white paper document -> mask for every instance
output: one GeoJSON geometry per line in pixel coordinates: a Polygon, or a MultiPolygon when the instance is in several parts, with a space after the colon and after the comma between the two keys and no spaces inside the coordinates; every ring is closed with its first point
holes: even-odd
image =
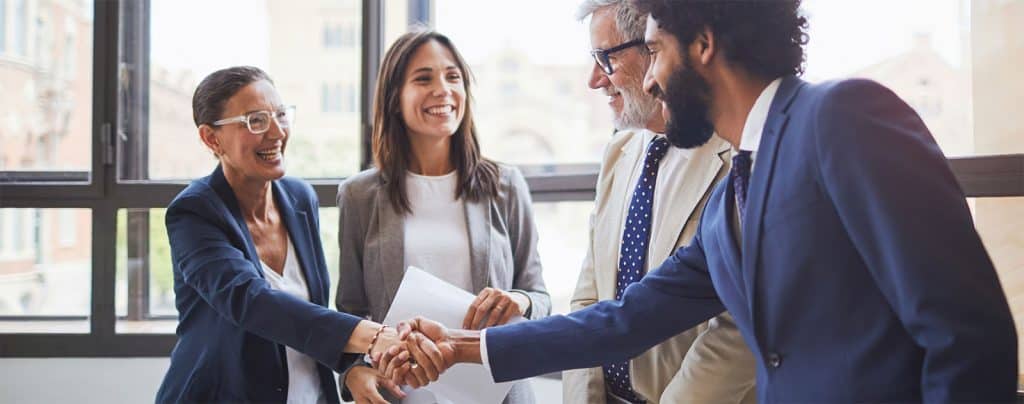
{"type": "MultiPolygon", "coordinates": [[[[393,327],[399,322],[413,318],[418,315],[437,321],[449,328],[461,328],[466,313],[475,296],[466,291],[415,267],[408,267],[395,298],[383,323],[393,327]]],[[[437,382],[416,390],[404,389],[409,396],[401,402],[408,404],[460,404],[464,403],[497,404],[502,402],[512,386],[512,382],[494,383],[491,376],[481,364],[458,364],[443,373],[437,382]]]]}

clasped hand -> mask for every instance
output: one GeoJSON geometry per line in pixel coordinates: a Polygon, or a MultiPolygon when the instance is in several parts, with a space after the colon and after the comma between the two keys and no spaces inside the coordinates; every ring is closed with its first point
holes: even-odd
{"type": "MultiPolygon", "coordinates": [[[[397,328],[399,341],[370,356],[375,366],[383,378],[394,384],[407,385],[418,388],[438,380],[439,376],[455,363],[455,348],[447,329],[442,324],[420,317],[400,323],[397,328]]],[[[463,329],[479,329],[508,323],[513,317],[524,314],[531,304],[529,298],[522,294],[504,291],[493,288],[485,288],[470,305],[464,320],[463,329]]]]}
{"type": "Polygon", "coordinates": [[[377,352],[371,353],[371,358],[374,366],[384,378],[396,384],[403,384],[418,388],[438,380],[439,376],[455,363],[455,348],[448,335],[447,329],[439,323],[418,317],[414,319],[399,323],[397,329],[399,342],[377,352]]]}

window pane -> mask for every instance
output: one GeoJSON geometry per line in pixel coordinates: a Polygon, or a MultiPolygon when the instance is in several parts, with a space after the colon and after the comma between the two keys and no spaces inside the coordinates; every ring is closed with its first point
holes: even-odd
{"type": "Polygon", "coordinates": [[[384,48],[381,55],[383,59],[383,53],[387,48],[391,44],[400,36],[408,31],[409,0],[384,0],[383,4],[385,17],[384,26],[385,30],[384,39],[384,48]]]}
{"type": "Polygon", "coordinates": [[[89,331],[91,268],[91,212],[87,209],[25,209],[1,208],[0,213],[0,333],[40,332],[81,333],[89,331]]]}
{"type": "Polygon", "coordinates": [[[881,0],[842,2],[823,0],[805,0],[804,5],[810,24],[806,79],[813,81],[851,77],[863,77],[878,81],[891,88],[918,112],[947,156],[1024,152],[1024,121],[1015,110],[1016,95],[1024,91],[1024,82],[1017,72],[1024,50],[1019,24],[1024,23],[1024,3],[1017,1],[989,0],[911,0],[896,2],[881,0]]]}
{"type": "MultiPolygon", "coordinates": [[[[126,209],[120,211],[118,217],[118,248],[116,299],[116,310],[118,318],[117,333],[173,333],[177,322],[174,304],[173,279],[169,247],[164,224],[164,209],[126,209]],[[146,271],[138,262],[148,254],[149,280],[135,281],[137,285],[148,285],[148,291],[143,292],[141,287],[128,286],[138,275],[129,275],[129,271],[146,271]],[[127,240],[134,238],[137,242],[129,247],[127,240]],[[148,235],[148,242],[140,235],[148,235]],[[142,251],[144,245],[149,251],[142,251]],[[136,252],[129,256],[130,250],[136,252]]],[[[539,251],[544,267],[544,278],[552,298],[554,313],[568,313],[571,296],[576,284],[581,263],[586,250],[588,218],[593,204],[589,202],[536,203],[533,207],[540,237],[539,251]]],[[[334,309],[338,276],[338,257],[337,234],[338,208],[320,208],[321,237],[331,279],[329,307],[334,309]]]]}
{"type": "Polygon", "coordinates": [[[177,322],[177,313],[174,303],[173,276],[169,245],[164,218],[166,209],[120,209],[117,218],[117,253],[115,295],[115,307],[117,318],[116,329],[118,333],[173,333],[177,322]]]}
{"type": "Polygon", "coordinates": [[[544,279],[552,300],[552,314],[564,314],[569,312],[571,296],[575,289],[582,263],[586,253],[589,230],[589,216],[593,208],[593,201],[580,202],[536,203],[533,206],[535,220],[539,235],[538,251],[543,265],[544,279]]]}
{"type": "MultiPolygon", "coordinates": [[[[192,119],[191,98],[199,81],[213,71],[236,65],[259,66],[271,76],[284,103],[297,105],[296,122],[288,142],[286,161],[289,175],[311,177],[342,177],[356,172],[359,167],[359,106],[357,97],[360,77],[361,37],[361,2],[357,0],[183,0],[179,1],[152,1],[151,6],[151,42],[148,125],[148,159],[133,158],[149,172],[121,178],[130,179],[193,178],[209,174],[217,162],[202,144],[192,119]],[[205,27],[201,29],[182,29],[183,26],[205,27]]],[[[145,135],[126,133],[128,137],[145,135]]]]}
{"type": "Polygon", "coordinates": [[[1020,67],[1024,61],[1024,38],[1021,27],[1024,23],[1024,2],[1013,0],[977,0],[971,2],[971,37],[973,72],[974,133],[975,153],[984,154],[1024,153],[1024,117],[1019,112],[1019,94],[1024,94],[1024,81],[1020,74],[1020,67]]]}
{"type": "Polygon", "coordinates": [[[470,0],[435,0],[436,27],[442,33],[450,37],[467,61],[475,76],[473,92],[476,101],[474,114],[484,155],[507,163],[520,164],[582,163],[599,161],[604,146],[612,133],[612,116],[603,96],[587,87],[587,81],[594,61],[589,54],[589,26],[573,19],[579,0],[531,0],[517,2],[514,7],[496,7],[490,2],[470,0]],[[523,21],[529,21],[529,26],[543,29],[524,29],[523,21]]]}
{"type": "MultiPolygon", "coordinates": [[[[166,209],[121,209],[118,214],[117,251],[117,269],[115,293],[115,306],[118,319],[116,329],[118,333],[173,333],[177,324],[177,310],[175,306],[173,271],[169,244],[164,220],[166,209]]],[[[320,208],[321,235],[331,280],[331,289],[329,307],[333,309],[338,275],[338,257],[337,236],[338,208],[320,208]]]]}
{"type": "Polygon", "coordinates": [[[0,93],[5,94],[0,100],[0,158],[0,172],[8,171],[8,177],[17,180],[35,181],[56,178],[67,180],[67,175],[57,176],[47,174],[54,171],[71,171],[81,173],[70,178],[87,181],[91,164],[93,12],[92,1],[78,0],[56,2],[33,0],[0,0],[0,93]]]}
{"type": "MultiPolygon", "coordinates": [[[[1013,197],[1009,198],[969,198],[976,227],[997,270],[1001,284],[1006,294],[1014,319],[1020,344],[1024,344],[1024,231],[1024,197],[1013,197]]],[[[1019,356],[1020,369],[1024,369],[1024,351],[1019,356]]]]}

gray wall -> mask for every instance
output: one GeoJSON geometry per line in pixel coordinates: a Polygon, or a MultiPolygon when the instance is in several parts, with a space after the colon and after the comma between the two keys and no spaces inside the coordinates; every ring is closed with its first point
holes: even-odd
{"type": "Polygon", "coordinates": [[[151,403],[169,363],[169,358],[94,359],[58,358],[33,359],[0,359],[0,403],[17,403],[21,404],[38,403],[151,403]]]}
{"type": "MultiPolygon", "coordinates": [[[[107,359],[48,358],[44,359],[0,359],[0,403],[30,404],[35,403],[69,403],[84,404],[151,403],[169,363],[169,358],[119,358],[107,359]]],[[[539,404],[562,402],[560,381],[549,379],[531,379],[539,404]]]]}

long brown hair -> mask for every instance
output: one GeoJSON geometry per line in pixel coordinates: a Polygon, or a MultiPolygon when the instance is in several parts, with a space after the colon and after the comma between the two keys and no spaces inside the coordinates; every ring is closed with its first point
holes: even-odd
{"type": "Polygon", "coordinates": [[[407,127],[402,117],[400,99],[405,80],[404,75],[412,55],[424,44],[432,40],[446,47],[452,54],[459,69],[463,74],[465,90],[464,115],[460,125],[452,136],[450,157],[457,173],[456,197],[474,201],[497,195],[498,173],[497,164],[481,156],[473,118],[470,79],[471,73],[464,59],[446,36],[431,30],[418,30],[402,35],[389,49],[382,62],[375,89],[372,141],[373,159],[395,211],[402,213],[412,213],[405,185],[411,150],[407,127]]]}

